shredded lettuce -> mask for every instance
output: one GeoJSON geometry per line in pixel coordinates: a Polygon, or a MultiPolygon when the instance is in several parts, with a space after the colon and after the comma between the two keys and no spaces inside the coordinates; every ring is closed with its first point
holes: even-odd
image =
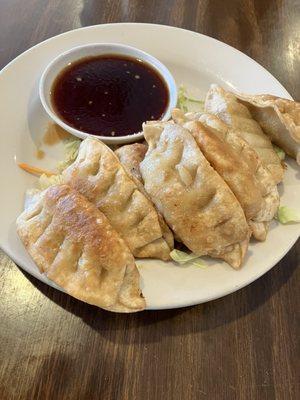
{"type": "Polygon", "coordinates": [[[273,148],[277,154],[281,161],[282,159],[282,162],[285,158],[286,154],[281,148],[276,145],[273,144],[273,148]]]}
{"type": "Polygon", "coordinates": [[[188,96],[187,92],[184,86],[181,85],[179,88],[178,95],[177,107],[181,109],[183,112],[198,111],[204,111],[204,101],[202,100],[195,99],[188,96]]]}
{"type": "Polygon", "coordinates": [[[280,223],[285,224],[292,222],[300,222],[300,212],[292,208],[285,206],[280,206],[278,210],[276,219],[280,222],[280,223]]]}
{"type": "MultiPolygon", "coordinates": [[[[81,144],[81,140],[73,138],[68,138],[64,140],[64,160],[58,163],[57,168],[58,171],[61,172],[70,165],[74,162],[77,157],[80,144],[81,144]]],[[[38,184],[38,188],[41,190],[47,189],[49,187],[54,185],[63,184],[64,182],[63,176],[60,174],[54,174],[50,176],[45,173],[39,176],[38,184]]]]}
{"type": "Polygon", "coordinates": [[[169,253],[172,260],[182,265],[188,263],[188,262],[192,265],[199,267],[205,267],[206,263],[197,255],[193,253],[188,254],[188,253],[178,250],[175,249],[169,253]]]}
{"type": "Polygon", "coordinates": [[[194,266],[201,268],[206,268],[207,266],[207,264],[200,258],[197,259],[192,261],[191,264],[194,266]]]}
{"type": "Polygon", "coordinates": [[[57,166],[58,171],[61,172],[74,162],[77,157],[80,144],[81,144],[81,140],[73,138],[69,138],[64,141],[64,160],[58,163],[57,166]]]}

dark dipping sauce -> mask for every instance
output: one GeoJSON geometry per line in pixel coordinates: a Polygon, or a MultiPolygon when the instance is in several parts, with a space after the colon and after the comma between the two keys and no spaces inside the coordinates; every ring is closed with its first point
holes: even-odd
{"type": "Polygon", "coordinates": [[[52,103],[56,112],[65,123],[79,130],[96,135],[107,136],[123,136],[133,134],[141,131],[143,122],[151,120],[157,120],[161,118],[166,110],[169,100],[169,92],[163,79],[150,65],[138,59],[115,55],[100,56],[84,58],[65,68],[58,76],[54,82],[51,92],[52,103]]]}

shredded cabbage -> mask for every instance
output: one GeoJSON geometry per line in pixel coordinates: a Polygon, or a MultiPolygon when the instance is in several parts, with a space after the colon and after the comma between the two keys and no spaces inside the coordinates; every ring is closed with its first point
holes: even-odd
{"type": "Polygon", "coordinates": [[[280,206],[278,210],[276,219],[281,223],[284,224],[291,222],[300,222],[300,212],[296,210],[286,206],[280,206]]]}
{"type": "MultiPolygon", "coordinates": [[[[64,140],[64,156],[65,156],[64,160],[58,163],[57,168],[59,172],[61,172],[70,165],[74,162],[77,157],[80,144],[81,144],[81,140],[73,138],[68,138],[64,140]]],[[[54,185],[63,184],[64,182],[63,176],[60,174],[54,174],[48,177],[46,174],[42,174],[39,178],[38,183],[38,189],[43,190],[54,185]]]]}
{"type": "Polygon", "coordinates": [[[171,257],[173,261],[177,262],[179,264],[185,264],[189,262],[192,265],[199,267],[205,267],[206,265],[204,261],[197,255],[193,253],[188,254],[188,253],[178,250],[174,249],[174,250],[170,252],[170,257],[171,257]]]}
{"type": "Polygon", "coordinates": [[[57,165],[57,169],[61,172],[74,162],[77,157],[80,144],[81,144],[81,140],[73,138],[69,138],[64,141],[64,160],[58,163],[57,165]]]}
{"type": "Polygon", "coordinates": [[[198,258],[198,259],[191,261],[191,265],[201,268],[207,268],[207,264],[200,258],[198,258]]]}
{"type": "Polygon", "coordinates": [[[62,175],[56,175],[48,176],[44,174],[42,174],[39,178],[38,182],[38,186],[40,190],[42,190],[46,189],[51,186],[61,184],[65,183],[63,178],[62,175]]]}
{"type": "Polygon", "coordinates": [[[285,158],[286,154],[281,148],[276,145],[273,144],[273,148],[277,154],[281,161],[282,159],[282,162],[285,158]]]}
{"type": "Polygon", "coordinates": [[[185,87],[181,85],[179,88],[178,95],[177,107],[181,109],[183,112],[200,111],[204,111],[204,101],[202,100],[195,99],[188,96],[185,87]]]}

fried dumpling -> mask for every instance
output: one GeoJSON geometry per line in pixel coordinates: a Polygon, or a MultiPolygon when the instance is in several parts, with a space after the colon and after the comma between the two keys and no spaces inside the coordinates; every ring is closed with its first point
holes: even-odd
{"type": "Polygon", "coordinates": [[[201,149],[208,160],[228,184],[242,205],[252,231],[254,237],[258,240],[262,241],[266,239],[268,228],[268,224],[274,217],[278,209],[279,203],[279,196],[277,187],[268,169],[264,167],[260,159],[254,149],[234,130],[214,115],[206,113],[189,113],[185,114],[180,110],[174,109],[172,113],[173,119],[188,127],[193,123],[188,121],[200,121],[209,132],[201,130],[198,134],[202,140],[198,143],[201,149]],[[252,204],[258,206],[255,213],[249,213],[248,207],[252,204]]]}
{"type": "Polygon", "coordinates": [[[224,89],[217,85],[213,84],[208,91],[205,102],[205,111],[218,116],[222,120],[237,131],[243,139],[247,141],[255,150],[263,163],[267,167],[271,173],[275,183],[279,183],[283,178],[284,170],[280,160],[273,148],[270,140],[266,134],[262,130],[260,126],[252,117],[248,108],[237,99],[233,93],[224,91],[224,89]]]}
{"type": "MultiPolygon", "coordinates": [[[[125,145],[116,150],[115,153],[118,157],[121,163],[131,177],[135,182],[139,190],[151,201],[151,200],[143,185],[143,182],[140,170],[140,163],[144,158],[147,151],[147,145],[139,143],[133,143],[135,144],[125,145]]],[[[173,245],[174,240],[173,235],[171,231],[160,213],[158,211],[158,216],[159,222],[163,232],[163,236],[166,238],[167,242],[173,245]]]]}
{"type": "Polygon", "coordinates": [[[161,226],[159,216],[150,200],[140,191],[136,183],[128,174],[119,161],[118,157],[103,143],[96,139],[87,138],[81,143],[77,158],[73,164],[62,172],[65,182],[77,190],[96,206],[108,219],[113,227],[125,241],[135,257],[151,257],[165,260],[169,260],[169,254],[173,247],[173,236],[171,232],[165,225],[161,226]]]}
{"type": "Polygon", "coordinates": [[[197,255],[209,255],[223,259],[236,268],[240,266],[248,246],[249,236],[249,230],[243,210],[233,193],[222,179],[206,160],[190,132],[177,124],[162,124],[158,122],[144,125],[144,134],[149,147],[145,157],[140,166],[145,188],[158,209],[164,217],[169,226],[187,247],[197,255]]]}
{"type": "Polygon", "coordinates": [[[202,114],[199,119],[202,124],[213,131],[217,135],[224,140],[239,154],[241,159],[246,162],[260,188],[261,195],[264,201],[262,206],[259,211],[249,222],[253,235],[258,241],[264,241],[266,238],[270,221],[274,218],[278,210],[280,200],[278,190],[271,173],[266,166],[265,167],[256,152],[235,130],[230,128],[217,117],[209,114],[202,114]]]}
{"type": "Polygon", "coordinates": [[[271,141],[280,147],[289,155],[297,160],[298,164],[300,164],[300,103],[291,100],[285,99],[270,95],[265,94],[261,95],[250,95],[239,93],[235,93],[235,95],[249,110],[253,118],[257,121],[264,131],[269,137],[271,141]]]}
{"type": "Polygon", "coordinates": [[[124,166],[131,176],[134,176],[138,181],[142,182],[142,178],[139,165],[144,158],[147,151],[147,145],[140,143],[135,143],[131,144],[122,146],[115,151],[115,153],[118,157],[122,165],[124,166]]]}
{"type": "Polygon", "coordinates": [[[252,173],[247,164],[231,146],[198,121],[184,123],[184,127],[188,129],[192,134],[202,153],[211,165],[225,181],[235,195],[242,207],[247,219],[251,219],[256,216],[263,206],[263,198],[260,191],[259,185],[252,173]]]}
{"type": "Polygon", "coordinates": [[[145,306],[145,301],[141,294],[139,283],[139,274],[132,255],[128,247],[103,214],[82,195],[66,185],[61,185],[50,187],[36,197],[34,202],[17,218],[17,231],[26,248],[42,273],[65,290],[69,294],[81,300],[108,310],[118,312],[133,312],[143,310],[145,306]]]}

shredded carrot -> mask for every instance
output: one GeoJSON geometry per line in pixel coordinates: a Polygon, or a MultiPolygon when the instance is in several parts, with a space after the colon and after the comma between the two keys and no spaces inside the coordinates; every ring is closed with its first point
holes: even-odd
{"type": "Polygon", "coordinates": [[[26,163],[18,163],[18,166],[22,169],[29,173],[33,174],[37,176],[42,176],[40,175],[44,174],[47,176],[57,175],[56,173],[42,169],[37,167],[31,166],[26,163]]]}

